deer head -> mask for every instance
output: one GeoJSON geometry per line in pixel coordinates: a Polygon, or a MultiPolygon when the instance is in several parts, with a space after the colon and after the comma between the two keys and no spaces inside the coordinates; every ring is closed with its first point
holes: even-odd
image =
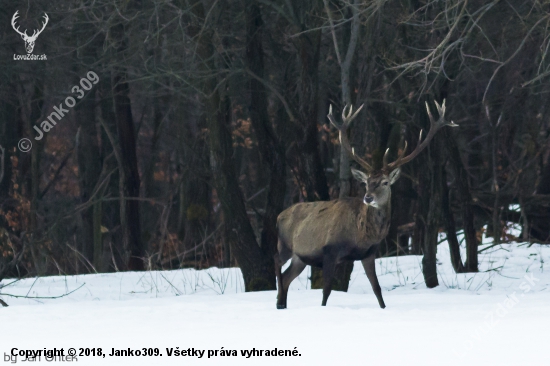
{"type": "Polygon", "coordinates": [[[48,15],[44,12],[44,22],[40,30],[34,30],[32,35],[30,36],[27,35],[26,30],[23,32],[19,31],[19,27],[15,24],[18,17],[18,11],[16,11],[12,18],[11,24],[14,30],[21,36],[25,43],[26,52],[29,54],[33,52],[35,42],[37,38],[42,32],[46,26],[49,20],[48,15]]]}
{"type": "Polygon", "coordinates": [[[352,168],[351,170],[354,178],[365,184],[366,191],[362,203],[375,207],[383,206],[389,203],[391,196],[391,190],[390,186],[399,178],[400,169],[394,170],[388,174],[381,173],[368,175],[358,170],[352,168]]]}
{"type": "Polygon", "coordinates": [[[381,170],[375,170],[367,161],[356,155],[354,149],[350,144],[347,133],[347,130],[350,124],[364,106],[362,104],[353,114],[353,107],[349,107],[349,112],[345,113],[348,109],[347,105],[342,112],[342,122],[341,126],[336,123],[332,114],[332,105],[330,106],[328,117],[330,121],[339,131],[339,138],[341,146],[348,151],[351,156],[367,173],[352,168],[352,173],[355,179],[366,184],[366,192],[363,201],[364,204],[376,207],[387,204],[391,195],[390,187],[399,177],[400,171],[400,167],[414,159],[429,143],[439,129],[445,126],[458,127],[454,122],[445,122],[445,99],[441,105],[435,102],[440,118],[436,121],[433,117],[427,103],[426,104],[427,113],[430,120],[430,131],[424,140],[422,140],[423,131],[421,130],[416,148],[408,155],[404,157],[407,147],[406,141],[397,158],[394,162],[388,163],[387,161],[389,149],[386,150],[383,159],[383,166],[381,170]]]}

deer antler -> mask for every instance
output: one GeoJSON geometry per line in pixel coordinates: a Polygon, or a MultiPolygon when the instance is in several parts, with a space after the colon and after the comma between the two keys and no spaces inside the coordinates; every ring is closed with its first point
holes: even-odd
{"type": "Polygon", "coordinates": [[[387,162],[388,148],[386,151],[383,158],[383,171],[388,172],[394,170],[400,166],[406,164],[417,156],[429,143],[439,129],[445,126],[457,127],[459,126],[452,121],[446,124],[445,117],[446,106],[444,98],[441,107],[436,100],[435,103],[439,116],[438,122],[434,120],[427,102],[426,103],[426,108],[430,122],[430,130],[425,138],[422,142],[422,136],[423,130],[420,131],[418,143],[415,149],[407,157],[403,157],[407,148],[407,142],[405,141],[404,147],[398,155],[397,159],[393,162],[388,164],[387,162]]]}
{"type": "Polygon", "coordinates": [[[11,24],[14,30],[23,37],[26,38],[24,37],[28,38],[28,34],[27,36],[26,31],[24,32],[19,31],[19,26],[16,27],[16,20],[19,16],[18,15],[18,9],[14,14],[12,18],[11,24]]]}
{"type": "Polygon", "coordinates": [[[44,16],[45,21],[44,21],[41,29],[39,30],[34,30],[32,35],[30,36],[27,35],[26,30],[22,33],[19,29],[19,26],[16,27],[16,20],[19,16],[18,13],[18,9],[14,14],[12,18],[11,24],[14,30],[19,34],[26,40],[32,40],[37,38],[42,32],[45,28],[48,23],[49,19],[48,15],[45,12],[43,18],[44,16]]]}
{"type": "Polygon", "coordinates": [[[49,19],[48,15],[45,12],[43,16],[45,20],[43,23],[42,29],[38,30],[34,30],[33,35],[29,38],[37,38],[42,32],[45,28],[48,23],[49,19]]]}
{"type": "Polygon", "coordinates": [[[347,130],[350,124],[356,117],[363,107],[365,105],[361,105],[353,114],[353,106],[349,106],[349,111],[346,116],[347,104],[344,108],[342,112],[342,120],[343,122],[340,126],[336,123],[332,114],[332,105],[330,105],[329,112],[327,116],[330,121],[339,131],[339,140],[342,147],[346,149],[353,159],[365,169],[369,173],[373,171],[373,167],[360,157],[355,154],[354,149],[350,144],[347,133],[347,130]]]}

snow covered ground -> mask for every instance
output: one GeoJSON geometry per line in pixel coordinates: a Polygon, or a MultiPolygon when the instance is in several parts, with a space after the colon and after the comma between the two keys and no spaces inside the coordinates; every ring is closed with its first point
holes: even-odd
{"type": "MultiPolygon", "coordinates": [[[[445,242],[438,246],[438,271],[440,287],[426,290],[421,273],[420,256],[377,259],[377,270],[387,308],[380,309],[360,263],[356,261],[349,293],[332,292],[327,307],[321,307],[322,290],[310,290],[308,280],[309,268],[291,285],[287,310],[275,310],[276,292],[244,293],[239,269],[182,270],[150,272],[47,277],[17,281],[4,280],[0,293],[39,298],[33,299],[1,296],[11,307],[0,309],[0,353],[7,366],[12,348],[25,349],[64,348],[66,355],[69,348],[101,348],[107,356],[77,357],[79,365],[167,365],[171,364],[208,365],[526,365],[550,365],[549,341],[550,319],[550,272],[544,265],[550,262],[550,245],[507,244],[487,249],[480,254],[480,273],[455,275],[450,263],[448,246],[445,242]],[[157,348],[162,357],[122,357],[108,356],[113,348],[119,350],[157,348]],[[240,352],[253,350],[296,350],[297,356],[243,356],[240,352]],[[192,349],[204,351],[203,356],[168,356],[168,349],[192,349]],[[45,299],[72,292],[64,298],[45,299]]],[[[40,363],[50,363],[43,356],[40,363]]]]}

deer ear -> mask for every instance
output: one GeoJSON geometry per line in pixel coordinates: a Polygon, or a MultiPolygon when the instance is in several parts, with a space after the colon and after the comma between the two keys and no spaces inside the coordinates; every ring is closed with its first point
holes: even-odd
{"type": "Polygon", "coordinates": [[[368,175],[358,170],[352,168],[351,171],[354,178],[359,181],[364,182],[366,183],[368,180],[368,175]]]}
{"type": "Polygon", "coordinates": [[[390,185],[394,184],[399,178],[400,174],[400,168],[398,168],[394,170],[389,174],[390,185]]]}

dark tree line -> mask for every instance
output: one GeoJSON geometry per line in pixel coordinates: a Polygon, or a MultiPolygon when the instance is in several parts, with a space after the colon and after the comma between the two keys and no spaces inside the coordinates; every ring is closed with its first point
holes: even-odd
{"type": "MultiPolygon", "coordinates": [[[[0,279],[15,276],[234,265],[241,267],[247,291],[275,289],[273,256],[277,245],[276,218],[281,211],[295,202],[325,200],[360,194],[362,188],[350,178],[350,160],[326,118],[331,103],[337,115],[348,104],[365,106],[351,127],[350,139],[357,153],[380,168],[385,150],[393,160],[407,141],[410,150],[416,147],[420,130],[430,129],[426,106],[446,100],[448,118],[461,127],[441,130],[413,163],[406,165],[393,189],[390,234],[380,246],[380,256],[423,254],[423,273],[428,287],[437,286],[436,257],[439,233],[444,232],[450,245],[453,268],[458,272],[477,271],[478,246],[483,232],[497,243],[520,240],[550,244],[550,127],[548,106],[550,4],[537,1],[376,1],[196,0],[108,1],[75,0],[22,4],[4,1],[0,9],[0,136],[0,279]],[[33,140],[39,127],[90,70],[101,79],[41,140],[33,140]],[[34,54],[47,54],[47,61],[14,61],[14,55],[26,53],[20,36],[9,26],[17,9],[20,29],[39,29],[44,11],[51,20],[36,41],[34,54]],[[21,137],[34,143],[29,153],[16,148],[21,137]],[[512,236],[509,222],[521,225],[521,238],[512,236]],[[461,259],[458,234],[463,234],[467,256],[461,259]]],[[[337,269],[336,289],[347,290],[351,266],[337,269]]],[[[320,271],[312,271],[312,287],[320,286],[320,271]]]]}

